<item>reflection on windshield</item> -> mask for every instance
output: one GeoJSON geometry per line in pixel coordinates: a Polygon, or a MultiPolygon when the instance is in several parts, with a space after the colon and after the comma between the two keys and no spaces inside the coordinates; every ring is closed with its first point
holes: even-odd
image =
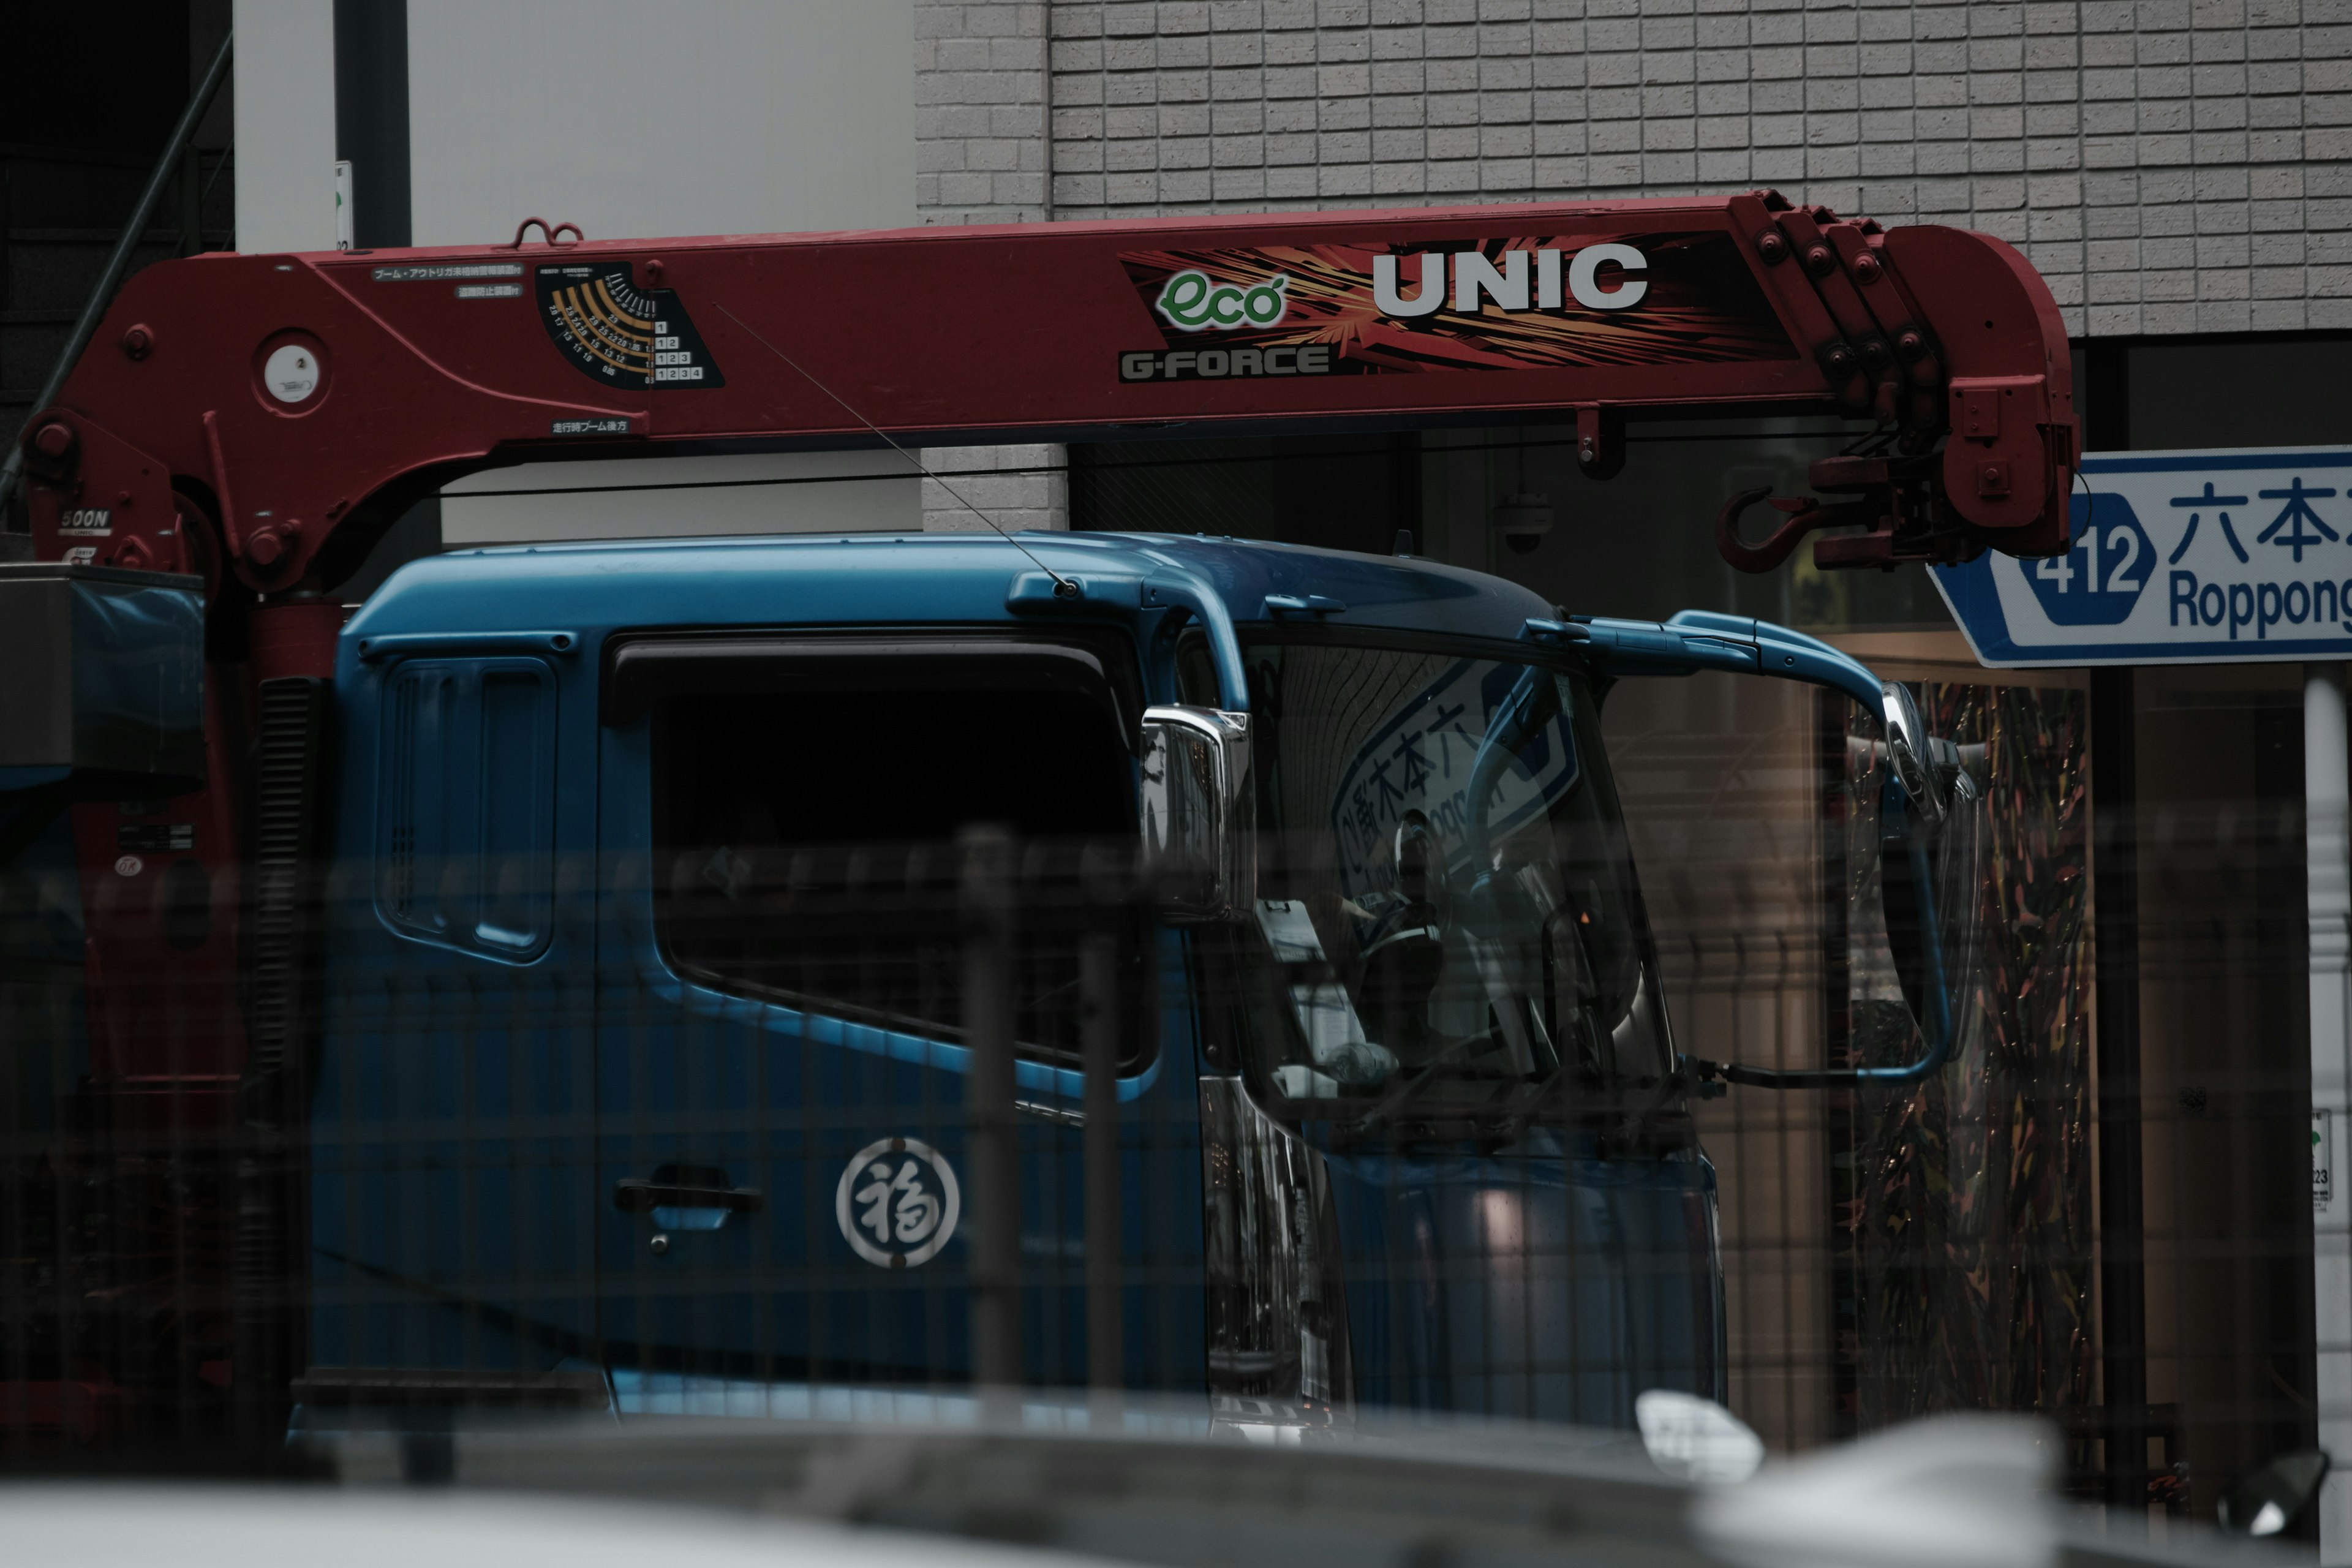
{"type": "Polygon", "coordinates": [[[1654,1085],[1671,1059],[1615,801],[1606,775],[1591,700],[1579,679],[1531,666],[1418,651],[1318,643],[1254,646],[1250,657],[1260,791],[1260,883],[1255,921],[1264,956],[1276,967],[1294,1028],[1260,1045],[1265,1079],[1290,1100],[1370,1100],[1406,1084],[1452,1100],[1506,1098],[1566,1070],[1579,1080],[1654,1085]]]}

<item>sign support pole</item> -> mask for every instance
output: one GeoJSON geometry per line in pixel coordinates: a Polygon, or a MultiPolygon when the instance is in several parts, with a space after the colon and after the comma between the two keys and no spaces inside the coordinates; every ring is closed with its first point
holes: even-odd
{"type": "Polygon", "coordinates": [[[2347,864],[2347,812],[2352,812],[2352,763],[2348,763],[2345,664],[2305,665],[2305,717],[2310,1042],[2312,1094],[2315,1382],[2319,1445],[2337,1459],[2320,1498],[2320,1563],[2330,1565],[2352,1564],[2352,1199],[2335,1190],[2345,1144],[2348,1091],[2352,1091],[2352,1008],[2347,1008],[2347,960],[2352,960],[2352,864],[2347,864]]]}
{"type": "Polygon", "coordinates": [[[2095,948],[2102,1373],[2107,1501],[2128,1516],[2130,1531],[2143,1533],[2149,1497],[2144,1195],[2139,985],[2135,685],[2130,668],[2100,668],[2091,674],[2091,743],[2095,891],[2095,948]]]}
{"type": "MultiPolygon", "coordinates": [[[[2352,659],[2352,584],[2341,547],[2352,539],[2352,447],[2094,452],[2081,458],[2082,490],[2071,499],[2069,551],[2031,563],[1990,552],[1964,564],[1933,568],[1933,579],[1980,661],[1993,668],[2284,663],[2304,668],[2315,1363],[2317,1440],[2336,1462],[2318,1500],[2322,1564],[2352,1568],[2352,1193],[2341,1189],[2352,1172],[2352,764],[2347,764],[2347,659],[2352,659]]],[[[2131,1393],[2114,1320],[2109,1322],[2107,1402],[2131,1393]]],[[[2103,934],[2100,963],[2102,1052],[2115,1016],[2111,958],[2103,934]]],[[[2121,1086],[2102,1054],[2102,1110],[2121,1086]]],[[[2101,912],[2111,919],[2107,861],[2099,868],[2101,912]]],[[[2121,408],[2108,414],[2110,437],[2124,436],[2121,408]]],[[[2118,1234],[2106,1209],[2103,1194],[2103,1238],[2118,1234]]],[[[2132,1435],[2120,1431],[2110,1447],[2129,1449],[2132,1435]]],[[[2109,1313],[2129,1304],[2111,1289],[2109,1313]]],[[[2120,1138],[2102,1156],[2123,1156],[2120,1138]]]]}

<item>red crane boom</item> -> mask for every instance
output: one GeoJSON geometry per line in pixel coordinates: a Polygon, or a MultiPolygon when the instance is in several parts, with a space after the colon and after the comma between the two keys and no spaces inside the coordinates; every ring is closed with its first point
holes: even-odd
{"type": "Polygon", "coordinates": [[[1852,500],[1802,503],[1766,547],[1741,546],[1724,518],[1726,553],[1749,570],[1769,569],[1811,528],[1859,523],[1866,531],[1817,545],[1823,566],[2061,551],[2077,446],[2065,332],[2048,289],[2017,251],[1991,237],[1931,226],[1888,230],[1759,193],[1689,199],[550,245],[497,247],[273,256],[214,255],[149,268],[126,287],[58,402],[27,426],[28,500],[39,555],[230,576],[259,595],[340,582],[412,501],[468,471],[526,460],[870,445],[870,423],[905,444],[1109,437],[1290,427],[1391,427],[1575,416],[1585,470],[1612,473],[1623,419],[1671,414],[1826,412],[1878,425],[1868,452],[1817,464],[1814,487],[1852,500]]]}

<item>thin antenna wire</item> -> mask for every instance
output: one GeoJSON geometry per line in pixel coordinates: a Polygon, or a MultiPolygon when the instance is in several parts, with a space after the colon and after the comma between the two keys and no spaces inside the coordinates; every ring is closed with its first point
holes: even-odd
{"type": "Polygon", "coordinates": [[[1075,581],[1061,576],[1026,547],[922,463],[915,455],[865,416],[805,368],[752,328],[722,302],[717,307],[755,339],[906,459],[923,477],[940,486],[950,496],[1030,560],[1055,584],[1055,597],[1075,599],[1083,592],[1075,581]]]}

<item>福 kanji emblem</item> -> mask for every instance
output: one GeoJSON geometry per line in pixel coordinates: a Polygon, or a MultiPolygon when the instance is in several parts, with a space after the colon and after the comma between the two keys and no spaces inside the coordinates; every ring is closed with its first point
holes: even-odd
{"type": "Polygon", "coordinates": [[[836,1216],[841,1233],[858,1256],[877,1267],[898,1268],[919,1266],[936,1256],[952,1236],[960,1216],[960,1187],[950,1164],[939,1152],[916,1139],[890,1138],[868,1145],[850,1160],[836,1186],[836,1216]]]}

